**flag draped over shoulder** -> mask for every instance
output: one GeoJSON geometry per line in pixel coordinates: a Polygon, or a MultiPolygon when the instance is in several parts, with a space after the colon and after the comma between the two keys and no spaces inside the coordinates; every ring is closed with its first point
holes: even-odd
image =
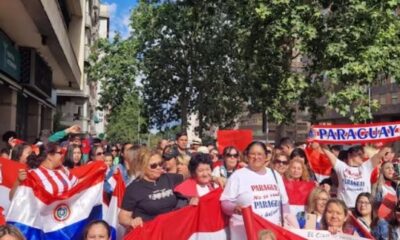
{"type": "Polygon", "coordinates": [[[44,239],[55,239],[59,240],[68,239],[81,239],[82,232],[86,224],[92,220],[103,219],[103,188],[105,173],[107,168],[104,162],[94,162],[70,171],[79,179],[77,184],[67,191],[60,194],[52,194],[46,190],[44,184],[35,177],[33,171],[29,171],[27,179],[20,185],[15,193],[6,217],[7,222],[16,226],[31,240],[44,239]]]}
{"type": "Polygon", "coordinates": [[[198,206],[188,206],[178,210],[165,214],[160,215],[153,220],[145,223],[143,227],[136,228],[126,235],[125,240],[153,240],[172,239],[176,240],[181,239],[195,239],[199,240],[203,239],[214,240],[212,239],[220,240],[227,239],[226,230],[228,223],[228,219],[222,212],[222,211],[219,199],[223,189],[219,188],[200,198],[198,206]]]}

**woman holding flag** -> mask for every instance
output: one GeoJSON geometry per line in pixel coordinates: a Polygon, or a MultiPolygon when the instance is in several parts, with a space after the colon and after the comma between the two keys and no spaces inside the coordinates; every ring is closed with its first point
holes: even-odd
{"type": "MultiPolygon", "coordinates": [[[[264,143],[255,141],[250,144],[246,149],[244,153],[248,160],[248,166],[234,172],[228,180],[225,188],[220,198],[223,210],[227,215],[231,216],[230,223],[231,239],[246,239],[246,232],[245,234],[243,219],[241,215],[241,208],[251,205],[254,212],[273,223],[281,226],[285,224],[290,225],[287,217],[290,212],[288,202],[288,198],[282,178],[280,174],[269,168],[265,167],[267,164],[267,149],[264,143]]],[[[297,222],[293,224],[298,225],[297,222]]]]}
{"type": "MultiPolygon", "coordinates": [[[[68,169],[63,166],[64,158],[64,150],[56,143],[48,142],[41,150],[40,155],[30,155],[28,159],[28,165],[31,169],[29,173],[36,181],[36,182],[41,184],[44,189],[51,194],[55,195],[59,195],[69,190],[77,184],[78,180],[68,169]]],[[[10,192],[10,199],[13,196],[16,189],[20,184],[24,180],[27,178],[27,174],[26,170],[20,170],[17,181],[13,188],[10,192]]]]}
{"type": "Polygon", "coordinates": [[[162,158],[157,151],[152,151],[146,148],[139,149],[138,158],[138,178],[133,181],[127,188],[123,200],[120,213],[118,217],[120,224],[128,228],[135,228],[143,225],[144,222],[154,219],[158,215],[172,211],[177,207],[178,200],[173,191],[176,185],[177,185],[183,181],[183,176],[179,174],[173,174],[163,173],[162,164],[162,158]]]}

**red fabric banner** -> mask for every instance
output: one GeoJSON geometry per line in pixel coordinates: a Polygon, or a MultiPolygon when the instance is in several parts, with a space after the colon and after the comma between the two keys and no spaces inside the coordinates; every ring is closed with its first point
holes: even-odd
{"type": "Polygon", "coordinates": [[[247,207],[242,209],[242,213],[243,219],[245,223],[247,236],[248,236],[248,240],[257,240],[258,234],[261,230],[269,230],[275,235],[276,239],[283,240],[305,240],[305,238],[299,236],[284,228],[269,222],[256,214],[252,213],[251,207],[247,207]]]}
{"type": "Polygon", "coordinates": [[[311,192],[316,186],[314,182],[308,181],[309,182],[303,181],[292,181],[284,178],[284,182],[288,197],[289,197],[289,204],[292,205],[306,205],[308,197],[311,192]],[[300,194],[297,193],[302,193],[300,194]]]}
{"type": "Polygon", "coordinates": [[[305,149],[305,153],[309,162],[311,168],[314,172],[317,175],[329,177],[332,171],[332,166],[328,158],[325,154],[321,152],[317,149],[313,149],[312,147],[308,146],[305,149]]]}
{"type": "Polygon", "coordinates": [[[224,148],[228,146],[234,146],[240,150],[240,151],[244,151],[247,146],[253,141],[253,134],[252,130],[246,129],[241,129],[239,130],[219,130],[218,129],[217,134],[218,152],[222,154],[224,148]]]}
{"type": "Polygon", "coordinates": [[[222,212],[222,211],[219,199],[222,192],[222,188],[219,188],[200,198],[199,205],[197,206],[188,206],[178,210],[165,214],[160,215],[153,220],[145,223],[143,227],[139,227],[133,230],[125,236],[124,240],[151,240],[174,239],[190,239],[191,236],[196,236],[196,234],[205,234],[209,237],[206,239],[225,239],[216,233],[222,230],[228,226],[228,219],[222,212]]]}

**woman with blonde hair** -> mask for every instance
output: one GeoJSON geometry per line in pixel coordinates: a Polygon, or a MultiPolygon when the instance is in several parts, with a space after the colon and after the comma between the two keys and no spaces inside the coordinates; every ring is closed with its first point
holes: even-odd
{"type": "Polygon", "coordinates": [[[307,200],[307,204],[305,207],[305,211],[300,212],[296,215],[299,225],[301,229],[310,229],[321,230],[321,221],[326,205],[326,204],[330,197],[328,192],[323,189],[319,187],[313,190],[309,195],[307,200]]]}
{"type": "Polygon", "coordinates": [[[391,194],[395,196],[396,196],[396,188],[397,184],[395,180],[394,181],[395,173],[394,166],[392,162],[388,161],[382,163],[380,168],[378,181],[373,185],[372,190],[372,195],[374,199],[374,203],[375,207],[379,208],[380,205],[383,200],[387,194],[391,194]]]}
{"type": "Polygon", "coordinates": [[[289,166],[285,174],[284,182],[286,190],[288,193],[291,212],[295,215],[299,212],[303,211],[305,206],[307,202],[307,198],[311,192],[316,186],[315,182],[311,181],[308,174],[307,168],[305,164],[302,160],[298,159],[294,159],[289,162],[289,166]],[[295,193],[302,193],[300,194],[293,194],[295,193]]]}
{"type": "Polygon", "coordinates": [[[185,155],[179,155],[177,158],[177,173],[183,175],[184,179],[186,179],[190,177],[190,174],[188,166],[189,165],[190,157],[191,156],[185,155]]]}
{"type": "Polygon", "coordinates": [[[119,223],[127,228],[135,228],[143,225],[144,222],[154,219],[158,215],[172,211],[176,208],[178,201],[177,197],[172,190],[183,181],[183,176],[180,174],[174,174],[164,173],[162,166],[162,158],[158,151],[152,151],[144,147],[139,149],[137,161],[137,177],[127,188],[124,196],[119,215],[119,223]]]}

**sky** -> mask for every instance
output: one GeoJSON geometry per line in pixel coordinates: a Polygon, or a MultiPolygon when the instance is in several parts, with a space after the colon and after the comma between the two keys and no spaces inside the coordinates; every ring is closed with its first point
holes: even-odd
{"type": "Polygon", "coordinates": [[[129,25],[130,19],[130,12],[136,5],[138,0],[101,0],[101,4],[108,5],[109,9],[110,17],[110,30],[109,35],[111,40],[115,34],[116,31],[120,32],[121,35],[124,39],[128,37],[131,29],[130,29],[129,25]]]}

